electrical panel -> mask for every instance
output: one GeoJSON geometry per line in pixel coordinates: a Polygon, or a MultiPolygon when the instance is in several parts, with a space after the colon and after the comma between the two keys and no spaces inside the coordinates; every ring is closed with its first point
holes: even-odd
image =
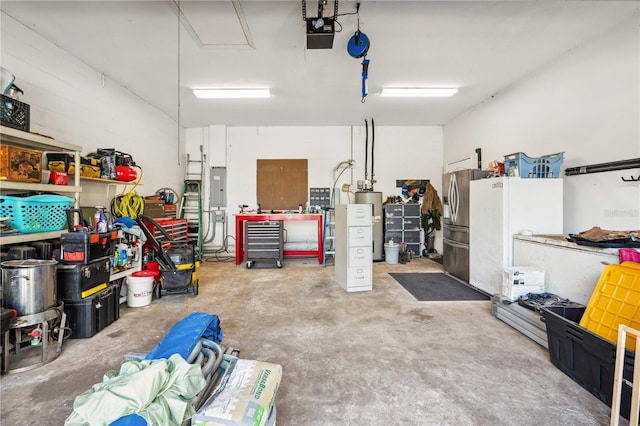
{"type": "Polygon", "coordinates": [[[226,187],[227,171],[226,167],[212,167],[210,171],[210,200],[209,207],[227,207],[226,187]]]}

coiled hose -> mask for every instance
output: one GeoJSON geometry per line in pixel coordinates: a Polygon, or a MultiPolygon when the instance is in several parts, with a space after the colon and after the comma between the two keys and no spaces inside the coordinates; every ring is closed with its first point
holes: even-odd
{"type": "Polygon", "coordinates": [[[111,202],[111,213],[113,218],[124,217],[128,217],[135,219],[144,212],[144,199],[134,191],[141,181],[143,174],[143,170],[139,168],[140,172],[139,176],[134,186],[126,193],[125,193],[123,189],[123,193],[113,198],[111,202]]]}

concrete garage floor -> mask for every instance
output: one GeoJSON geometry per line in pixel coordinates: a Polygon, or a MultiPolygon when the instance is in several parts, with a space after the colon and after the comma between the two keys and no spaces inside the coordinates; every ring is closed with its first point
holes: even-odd
{"type": "Polygon", "coordinates": [[[60,425],[71,412],[75,396],[101,381],[105,371],[119,369],[127,352],[148,352],[175,322],[195,310],[219,315],[224,334],[223,345],[239,348],[241,357],[282,364],[284,374],[277,400],[277,425],[608,425],[610,409],[553,366],[545,349],[491,315],[490,302],[419,302],[389,276],[388,272],[440,272],[441,265],[421,257],[405,265],[374,264],[373,292],[347,293],[334,282],[334,267],[320,267],[314,259],[285,259],[283,269],[260,263],[250,270],[230,262],[205,262],[199,270],[200,295],[168,295],[146,307],[131,308],[121,305],[120,319],[90,339],[65,340],[62,354],[51,363],[26,372],[4,375],[0,380],[1,425],[60,425]]]}

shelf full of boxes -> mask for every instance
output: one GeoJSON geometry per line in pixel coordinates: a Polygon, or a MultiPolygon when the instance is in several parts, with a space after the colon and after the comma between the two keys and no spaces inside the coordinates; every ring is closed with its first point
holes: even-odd
{"type": "MultiPolygon", "coordinates": [[[[13,224],[12,228],[4,228],[0,236],[0,242],[4,252],[3,260],[44,259],[57,258],[57,298],[63,302],[67,318],[67,327],[72,329],[72,338],[83,338],[92,336],[119,318],[118,305],[127,299],[122,294],[124,279],[142,268],[141,246],[115,229],[106,233],[88,232],[69,232],[67,228],[67,208],[79,209],[81,186],[81,168],[77,167],[70,175],[66,185],[49,184],[45,172],[49,154],[61,154],[76,164],[82,164],[80,155],[82,147],[2,125],[0,129],[0,217],[8,217],[3,222],[13,224]],[[51,205],[47,201],[65,198],[65,204],[50,210],[51,205]],[[33,253],[33,248],[39,244],[48,246],[48,250],[42,250],[45,257],[33,253]],[[66,259],[66,255],[79,253],[83,256],[66,259]],[[126,261],[124,255],[114,256],[116,249],[127,254],[126,261]],[[33,197],[49,197],[39,204],[33,197]],[[87,241],[77,241],[72,238],[85,236],[87,241]],[[48,216],[54,216],[56,220],[52,223],[48,216]],[[29,215],[29,221],[22,217],[29,215]]],[[[93,178],[97,182],[111,184],[109,180],[93,178]]]]}
{"type": "MultiPolygon", "coordinates": [[[[72,185],[52,185],[42,182],[42,160],[43,152],[64,152],[72,154],[79,163],[81,146],[63,142],[47,137],[7,127],[0,126],[0,189],[3,194],[21,192],[50,192],[67,194],[73,197],[73,205],[77,207],[81,190],[79,169],[75,173],[72,185]],[[13,165],[11,160],[26,156],[34,160],[41,159],[32,163],[22,164],[17,159],[13,165]],[[25,167],[29,168],[30,172],[24,171],[25,167]]],[[[4,234],[0,237],[0,241],[3,246],[11,244],[57,238],[63,233],[64,222],[58,229],[52,230],[43,226],[42,231],[4,234]]],[[[5,216],[7,212],[0,208],[1,216],[5,216]]]]}

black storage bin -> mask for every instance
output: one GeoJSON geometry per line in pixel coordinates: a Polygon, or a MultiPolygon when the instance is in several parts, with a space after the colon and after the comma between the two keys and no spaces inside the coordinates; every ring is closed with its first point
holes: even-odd
{"type": "Polygon", "coordinates": [[[0,123],[5,126],[26,132],[30,132],[30,105],[19,101],[1,93],[2,102],[0,105],[0,123]]]}
{"type": "Polygon", "coordinates": [[[15,246],[9,247],[8,254],[8,258],[12,260],[21,260],[32,259],[36,258],[36,248],[31,246],[15,246]]]}
{"type": "Polygon", "coordinates": [[[119,295],[120,287],[117,285],[111,285],[106,289],[97,294],[98,302],[102,306],[99,310],[98,323],[97,330],[102,330],[119,318],[119,295]]]}
{"type": "MultiPolygon", "coordinates": [[[[616,353],[616,345],[605,340],[578,324],[584,312],[585,307],[544,307],[542,314],[546,324],[549,354],[552,364],[610,407],[612,403],[616,353]]],[[[623,382],[620,406],[620,415],[629,420],[631,403],[631,387],[623,382]]],[[[634,353],[626,349],[623,370],[623,376],[628,382],[632,380],[634,365],[634,353]]]]}
{"type": "Polygon", "coordinates": [[[80,301],[70,301],[64,303],[64,309],[67,315],[67,325],[71,330],[70,338],[90,338],[119,318],[119,307],[113,305],[117,299],[118,286],[112,285],[98,293],[80,301]]]}
{"type": "Polygon", "coordinates": [[[32,241],[31,246],[35,247],[36,253],[35,258],[43,260],[51,260],[53,257],[53,243],[46,241],[38,241],[33,243],[32,241]]]}
{"type": "Polygon", "coordinates": [[[71,301],[65,302],[64,307],[65,312],[67,315],[67,325],[71,330],[70,338],[87,338],[91,337],[97,333],[97,318],[99,314],[97,305],[98,299],[95,297],[91,297],[80,301],[71,301]]]}
{"type": "Polygon", "coordinates": [[[59,263],[57,266],[57,295],[60,300],[69,301],[76,301],[90,296],[96,292],[91,290],[103,284],[108,284],[110,276],[110,259],[106,258],[87,264],[73,264],[59,263]]]}
{"type": "Polygon", "coordinates": [[[105,258],[113,255],[113,243],[116,231],[104,233],[90,232],[71,232],[60,235],[61,249],[60,260],[66,263],[71,263],[86,264],[96,260],[105,258]]]}
{"type": "Polygon", "coordinates": [[[113,292],[113,288],[108,288],[96,294],[97,304],[96,302],[97,312],[96,318],[97,326],[96,324],[97,331],[100,331],[110,324],[109,320],[109,316],[113,314],[113,309],[110,305],[110,297],[113,292]]]}

